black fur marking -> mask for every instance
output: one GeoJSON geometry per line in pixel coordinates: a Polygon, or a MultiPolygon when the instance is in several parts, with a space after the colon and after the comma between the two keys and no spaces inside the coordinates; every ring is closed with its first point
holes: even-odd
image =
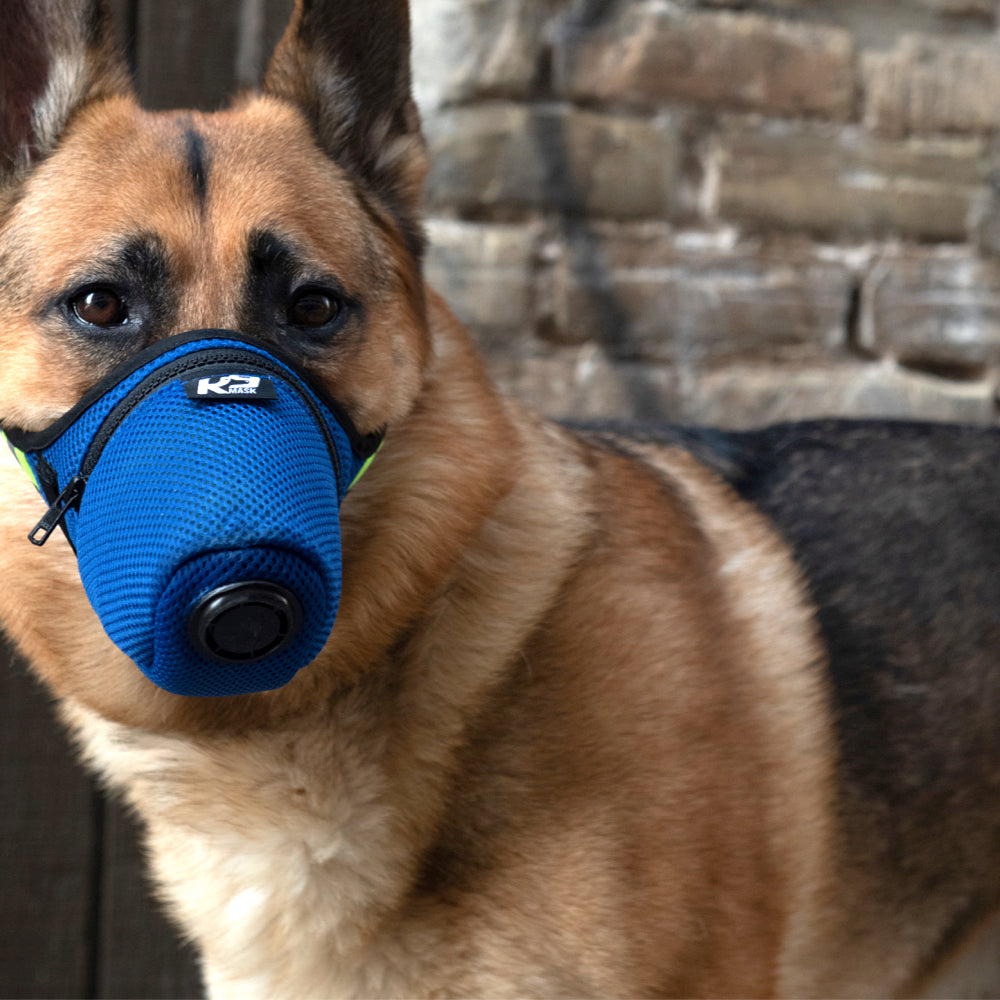
{"type": "Polygon", "coordinates": [[[196,196],[203,204],[207,196],[207,190],[209,166],[204,139],[193,127],[187,126],[184,134],[187,165],[196,196]]]}
{"type": "Polygon", "coordinates": [[[995,429],[926,424],[825,422],[733,437],[743,456],[742,472],[733,485],[770,517],[793,548],[817,605],[817,621],[831,656],[831,677],[838,721],[845,811],[854,817],[861,842],[883,847],[882,864],[899,871],[897,907],[916,904],[938,883],[964,887],[971,897],[998,889],[981,885],[973,858],[997,855],[1000,839],[1000,647],[1000,433],[995,429]]]}
{"type": "Polygon", "coordinates": [[[280,342],[293,342],[295,349],[307,357],[320,357],[329,349],[335,338],[342,337],[345,327],[349,329],[353,321],[363,316],[362,303],[349,295],[334,275],[318,271],[292,241],[278,233],[262,230],[251,234],[248,247],[248,262],[243,303],[239,319],[242,331],[262,339],[280,342]],[[342,305],[336,320],[324,327],[305,329],[292,325],[288,319],[288,309],[294,293],[307,286],[323,290],[342,305]]]}

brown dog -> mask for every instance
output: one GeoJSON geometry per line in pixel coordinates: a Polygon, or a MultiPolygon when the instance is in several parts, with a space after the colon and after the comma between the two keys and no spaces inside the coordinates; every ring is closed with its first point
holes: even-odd
{"type": "Polygon", "coordinates": [[[988,995],[1000,989],[1000,442],[996,432],[935,426],[815,423],[744,434],[566,429],[538,420],[491,388],[463,330],[421,279],[419,202],[426,157],[410,92],[405,0],[300,0],[259,94],[217,114],[148,114],[136,105],[97,0],[3,0],[0,21],[0,422],[10,434],[45,429],[117,365],[154,342],[197,327],[235,330],[293,353],[365,434],[386,429],[384,447],[341,507],[344,585],[335,625],[321,654],[280,689],[227,697],[183,697],[155,687],[107,637],[82,588],[73,550],[59,533],[40,549],[24,538],[46,506],[13,458],[0,467],[0,621],[55,695],[86,759],[144,818],[155,879],[171,914],[198,946],[212,997],[988,995]]]}

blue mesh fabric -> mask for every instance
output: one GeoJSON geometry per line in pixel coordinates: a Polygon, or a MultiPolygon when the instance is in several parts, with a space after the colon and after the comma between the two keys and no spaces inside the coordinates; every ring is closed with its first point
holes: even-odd
{"type": "MultiPolygon", "coordinates": [[[[110,638],[158,685],[182,695],[224,695],[279,687],[319,652],[333,627],[341,587],[339,501],[361,463],[341,425],[292,371],[286,380],[269,375],[277,388],[277,399],[251,402],[191,400],[185,395],[182,377],[169,381],[137,405],[110,437],[88,479],[79,509],[67,515],[67,529],[76,547],[83,585],[110,638]],[[288,588],[298,597],[303,613],[302,627],[290,646],[251,664],[220,663],[199,654],[187,639],[187,618],[201,595],[221,585],[248,580],[268,580],[288,588]],[[335,444],[342,471],[338,482],[324,435],[296,389],[305,389],[319,406],[335,444]]],[[[177,357],[227,343],[214,339],[181,345],[130,375],[92,405],[44,452],[63,485],[79,470],[84,453],[111,407],[150,372],[177,357]]],[[[253,365],[233,365],[233,372],[252,373],[253,365]]]]}
{"type": "MultiPolygon", "coordinates": [[[[290,369],[261,346],[222,337],[213,337],[183,344],[162,354],[129,374],[85,411],[53,444],[44,450],[45,457],[58,472],[60,489],[78,471],[84,454],[107,415],[132,389],[158,369],[171,362],[188,357],[193,367],[198,364],[198,355],[206,349],[230,348],[250,356],[257,355],[279,365],[287,373],[289,380],[308,393],[309,397],[318,405],[335,440],[342,470],[359,469],[361,462],[353,452],[348,437],[317,394],[290,369]]],[[[352,477],[347,477],[347,482],[340,482],[341,492],[345,491],[352,477]]],[[[28,455],[30,461],[35,461],[36,456],[28,455]]],[[[71,528],[73,521],[71,517],[68,522],[71,528]]]]}
{"type": "Polygon", "coordinates": [[[60,488],[78,471],[84,454],[104,419],[113,408],[120,401],[145,378],[165,364],[188,355],[195,355],[191,360],[195,365],[197,352],[207,346],[249,349],[243,342],[220,339],[214,339],[208,342],[196,342],[184,344],[163,354],[132,372],[85,411],[45,452],[45,457],[60,474],[59,479],[60,488]]]}

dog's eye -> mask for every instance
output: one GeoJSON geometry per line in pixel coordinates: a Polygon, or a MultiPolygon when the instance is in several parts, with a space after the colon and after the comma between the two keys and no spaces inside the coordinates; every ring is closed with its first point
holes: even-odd
{"type": "Polygon", "coordinates": [[[294,326],[309,328],[318,328],[328,325],[336,319],[341,308],[339,299],[328,293],[318,289],[304,289],[294,297],[288,308],[288,321],[294,326]]]}
{"type": "Polygon", "coordinates": [[[125,303],[117,293],[107,288],[94,288],[81,293],[70,301],[71,308],[76,317],[87,324],[100,327],[118,326],[124,324],[128,318],[128,312],[125,303]]]}

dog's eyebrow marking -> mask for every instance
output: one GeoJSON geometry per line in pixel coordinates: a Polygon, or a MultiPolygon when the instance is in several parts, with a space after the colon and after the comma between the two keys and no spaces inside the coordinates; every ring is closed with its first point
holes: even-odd
{"type": "Polygon", "coordinates": [[[170,271],[167,252],[161,239],[154,233],[139,231],[122,238],[103,255],[90,261],[86,269],[73,276],[66,291],[88,284],[119,284],[139,288],[148,294],[152,291],[161,291],[165,294],[169,291],[170,271]]]}
{"type": "Polygon", "coordinates": [[[207,196],[208,164],[204,139],[193,127],[187,126],[184,134],[187,165],[198,201],[204,202],[207,196]]]}

